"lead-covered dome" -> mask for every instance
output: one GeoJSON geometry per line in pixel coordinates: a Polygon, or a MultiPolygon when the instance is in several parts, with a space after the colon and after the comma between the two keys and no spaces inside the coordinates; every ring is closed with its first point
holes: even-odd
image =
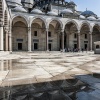
{"type": "Polygon", "coordinates": [[[70,9],[65,9],[61,11],[61,14],[70,14],[74,12],[70,9]]]}
{"type": "Polygon", "coordinates": [[[35,4],[34,0],[23,0],[21,1],[25,8],[33,8],[34,4],[35,4]]]}
{"type": "Polygon", "coordinates": [[[76,6],[76,5],[72,0],[71,2],[70,0],[69,5],[73,5],[76,6]]]}
{"type": "Polygon", "coordinates": [[[59,14],[57,12],[51,11],[46,14],[53,16],[57,16],[59,14]]]}
{"type": "Polygon", "coordinates": [[[21,5],[22,5],[21,2],[21,0],[6,0],[9,7],[10,6],[15,7],[21,5]]]}
{"type": "Polygon", "coordinates": [[[83,12],[80,14],[86,17],[93,16],[97,15],[95,14],[94,13],[94,12],[87,10],[83,12]]]}
{"type": "Polygon", "coordinates": [[[14,11],[23,12],[27,12],[22,6],[18,6],[13,9],[14,11]]]}
{"type": "Polygon", "coordinates": [[[43,14],[43,12],[39,9],[36,8],[32,10],[31,13],[39,14],[43,14]]]}

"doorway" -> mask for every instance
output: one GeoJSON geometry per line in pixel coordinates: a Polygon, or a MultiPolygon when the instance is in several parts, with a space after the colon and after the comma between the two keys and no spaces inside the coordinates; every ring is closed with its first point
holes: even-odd
{"type": "Polygon", "coordinates": [[[22,43],[18,43],[18,50],[22,50],[22,43]]]}
{"type": "Polygon", "coordinates": [[[34,43],[34,48],[32,49],[37,50],[38,48],[38,43],[34,43]]]}
{"type": "Polygon", "coordinates": [[[87,48],[87,44],[84,44],[85,51],[87,48]]]}
{"type": "Polygon", "coordinates": [[[76,49],[77,48],[77,44],[74,44],[74,49],[76,49]]]}
{"type": "Polygon", "coordinates": [[[48,46],[49,51],[51,51],[51,43],[49,43],[48,46]]]}

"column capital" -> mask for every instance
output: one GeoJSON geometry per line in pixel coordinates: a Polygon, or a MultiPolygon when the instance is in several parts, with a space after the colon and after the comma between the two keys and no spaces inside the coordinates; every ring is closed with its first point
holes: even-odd
{"type": "Polygon", "coordinates": [[[80,34],[80,30],[77,30],[77,34],[80,34]]]}
{"type": "Polygon", "coordinates": [[[92,35],[92,31],[91,32],[90,30],[89,35],[92,35]]]}
{"type": "Polygon", "coordinates": [[[50,29],[46,28],[46,32],[47,31],[50,29]]]}
{"type": "Polygon", "coordinates": [[[31,27],[28,27],[28,31],[31,31],[31,27]]]}
{"type": "Polygon", "coordinates": [[[64,29],[61,29],[61,32],[64,33],[64,29]]]}

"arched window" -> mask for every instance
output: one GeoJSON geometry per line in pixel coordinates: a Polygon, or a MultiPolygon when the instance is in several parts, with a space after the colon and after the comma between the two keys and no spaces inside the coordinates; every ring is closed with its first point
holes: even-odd
{"type": "Polygon", "coordinates": [[[99,49],[100,48],[99,45],[96,45],[96,49],[99,49]]]}

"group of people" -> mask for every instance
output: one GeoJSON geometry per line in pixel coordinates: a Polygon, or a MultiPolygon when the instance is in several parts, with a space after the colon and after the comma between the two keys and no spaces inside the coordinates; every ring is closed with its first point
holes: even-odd
{"type": "Polygon", "coordinates": [[[86,49],[81,48],[83,49],[73,48],[74,49],[66,48],[65,48],[63,51],[62,49],[59,51],[64,52],[81,52],[82,50],[82,52],[86,51],[87,52],[88,51],[87,47],[86,49]]]}

